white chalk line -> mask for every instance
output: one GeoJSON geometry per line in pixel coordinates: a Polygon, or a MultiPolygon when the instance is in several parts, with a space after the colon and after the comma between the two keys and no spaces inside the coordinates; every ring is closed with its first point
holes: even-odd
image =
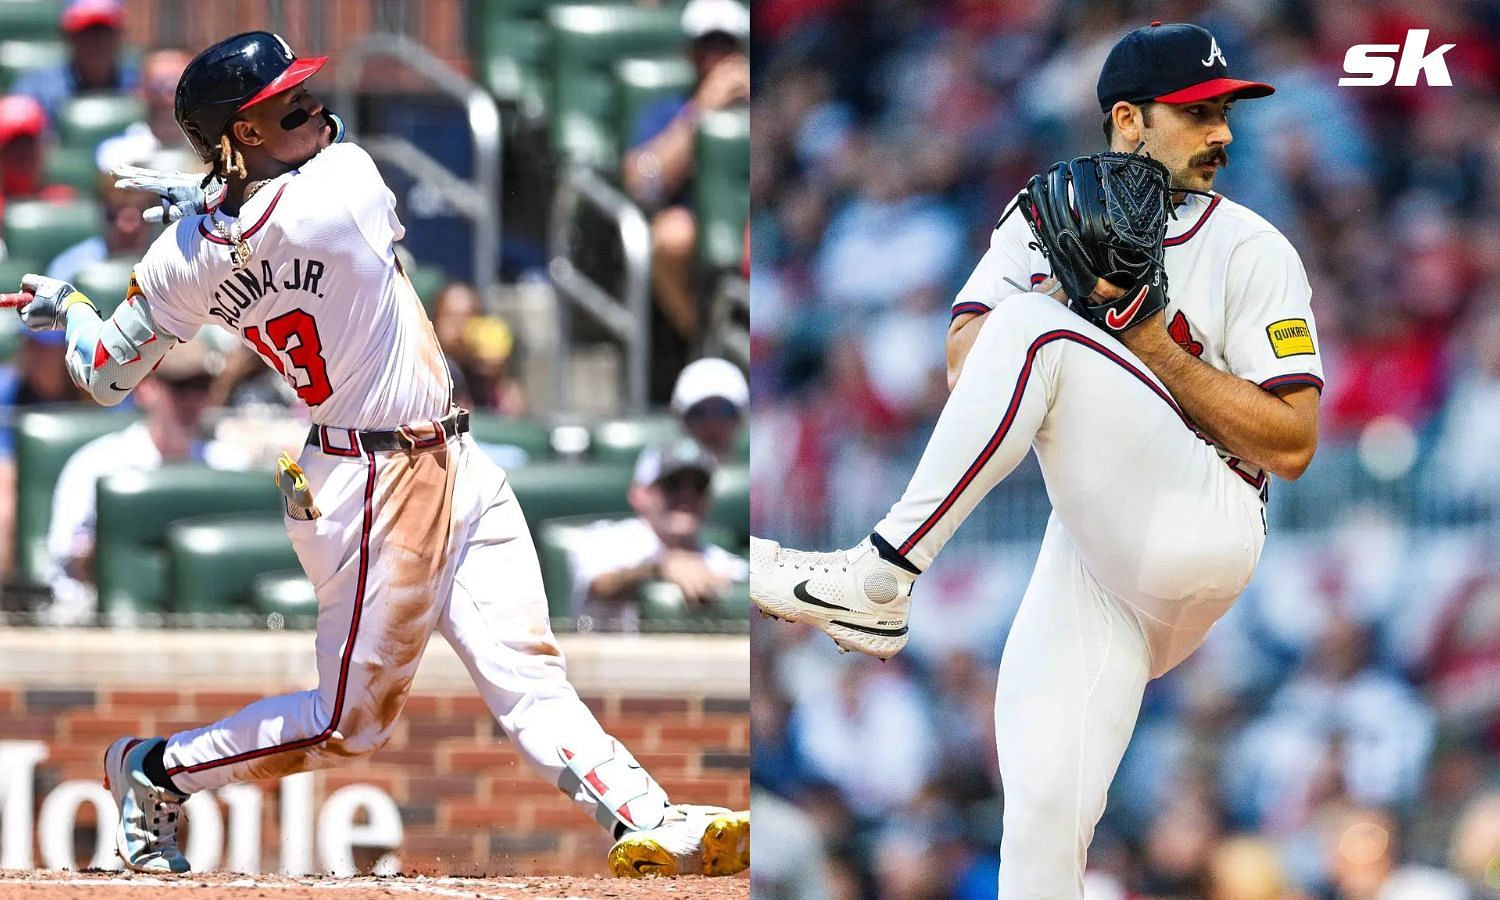
{"type": "MultiPolygon", "coordinates": [[[[0,883],[30,886],[46,886],[53,885],[71,887],[108,886],[186,888],[218,887],[293,890],[383,890],[433,896],[503,900],[512,895],[488,892],[497,888],[525,890],[528,886],[523,883],[509,882],[481,886],[464,879],[444,878],[421,882],[415,882],[386,879],[359,882],[351,881],[310,881],[306,882],[264,881],[248,877],[224,882],[203,882],[189,876],[183,879],[164,879],[148,876],[143,877],[38,879],[0,878],[0,883]],[[455,884],[467,885],[462,888],[447,887],[455,884]]],[[[569,896],[558,900],[592,900],[582,896],[569,896]]]]}

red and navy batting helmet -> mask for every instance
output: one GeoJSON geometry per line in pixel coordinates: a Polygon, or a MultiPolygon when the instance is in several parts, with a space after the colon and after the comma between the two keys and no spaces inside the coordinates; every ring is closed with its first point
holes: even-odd
{"type": "Polygon", "coordinates": [[[300,83],[323,67],[328,57],[297,58],[285,40],[269,32],[247,32],[223,40],[203,51],[188,64],[179,81],[175,96],[175,119],[205,163],[215,158],[221,136],[231,120],[239,112],[300,83]]]}

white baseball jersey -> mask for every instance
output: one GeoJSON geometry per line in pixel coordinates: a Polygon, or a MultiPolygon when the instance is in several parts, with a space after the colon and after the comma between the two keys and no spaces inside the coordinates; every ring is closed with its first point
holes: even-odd
{"type": "MultiPolygon", "coordinates": [[[[1270,389],[1297,383],[1323,387],[1321,360],[1317,351],[1316,328],[1310,307],[1311,289],[1298,254],[1287,239],[1263,217],[1221,195],[1188,195],[1170,220],[1164,245],[1169,301],[1165,314],[1168,331],[1177,343],[1212,366],[1270,389]]],[[[1034,237],[1013,201],[994,230],[989,248],[953,302],[953,315],[987,311],[1018,289],[1006,280],[1032,287],[1051,275],[1050,264],[1034,244],[1034,237]]],[[[1250,484],[1260,490],[1268,477],[1258,466],[1220,451],[1226,462],[1250,484]]]]}
{"type": "Polygon", "coordinates": [[[395,260],[394,244],[405,232],[395,212],[395,199],[369,155],[355,144],[343,143],[326,148],[306,164],[265,184],[241,207],[238,223],[252,253],[245,269],[235,269],[228,232],[237,219],[220,210],[179,220],[160,235],[133,272],[136,285],[149,300],[156,324],[180,338],[189,340],[203,324],[216,324],[236,333],[295,388],[315,424],[363,430],[384,430],[443,417],[451,407],[452,385],[438,342],[417,296],[395,260]]]}

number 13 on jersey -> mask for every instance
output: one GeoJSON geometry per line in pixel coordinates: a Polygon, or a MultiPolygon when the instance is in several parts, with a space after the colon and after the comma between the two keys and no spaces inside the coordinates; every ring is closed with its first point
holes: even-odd
{"type": "Polygon", "coordinates": [[[264,335],[259,326],[251,325],[243,328],[243,336],[252,346],[295,390],[300,399],[309,407],[317,406],[328,399],[332,392],[314,317],[300,308],[265,322],[264,335]]]}

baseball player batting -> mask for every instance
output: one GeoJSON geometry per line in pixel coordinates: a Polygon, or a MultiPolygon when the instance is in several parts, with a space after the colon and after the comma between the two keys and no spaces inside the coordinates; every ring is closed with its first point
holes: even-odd
{"type": "Polygon", "coordinates": [[[26,274],[20,293],[0,297],[32,329],[66,328],[68,371],[77,383],[105,406],[119,403],[177,343],[208,323],[233,330],[296,389],[314,423],[297,464],[285,457],[276,478],[287,499],[286,528],[318,598],[316,690],[262,699],[220,721],[165,737],[121,737],[105,753],[105,780],[121,809],[116,845],[126,866],[141,871],[181,873],[190,868],[176,843],[181,804],[195,791],[338,765],[377,751],[391,736],[431,632],[439,631],[462,659],[491,711],[529,767],[562,790],[615,837],[607,862],[616,875],[730,874],[748,866],[749,814],[716,807],[675,805],[621,743],[605,733],[566,679],[563,657],[551,630],[540,570],[525,520],[507,479],[468,436],[468,413],[452,407],[450,379],[435,335],[393,249],[404,233],[391,192],[367,153],[341,139],[343,126],[302,84],[327,58],[297,58],[280,36],[256,31],[228,38],[199,54],[185,69],[176,90],[176,120],[224,188],[220,204],[206,208],[199,180],[137,172],[124,184],[160,191],[169,226],[135,268],[125,302],[104,322],[89,299],[65,282],[26,274]]]}
{"type": "Polygon", "coordinates": [[[1322,379],[1306,274],[1294,248],[1270,223],[1211,189],[1218,169],[1228,163],[1230,105],[1273,93],[1270,85],[1233,79],[1215,37],[1196,25],[1154,23],[1125,35],[1108,56],[1096,86],[1111,152],[1059,164],[1027,185],[1001,217],[988,250],[955,299],[947,348],[953,389],[907,490],[866,540],[847,552],[810,553],[752,540],[751,598],[766,615],[817,625],[842,647],[886,658],[904,647],[912,587],[978,502],[1034,448],[1053,509],[1032,576],[1004,649],[996,698],[998,754],[1005,797],[999,888],[1000,898],[1081,898],[1086,852],[1138,714],[1144,686],[1185,659],[1249,583],[1265,537],[1264,503],[1269,475],[1297,479],[1314,455],[1322,379]]]}

